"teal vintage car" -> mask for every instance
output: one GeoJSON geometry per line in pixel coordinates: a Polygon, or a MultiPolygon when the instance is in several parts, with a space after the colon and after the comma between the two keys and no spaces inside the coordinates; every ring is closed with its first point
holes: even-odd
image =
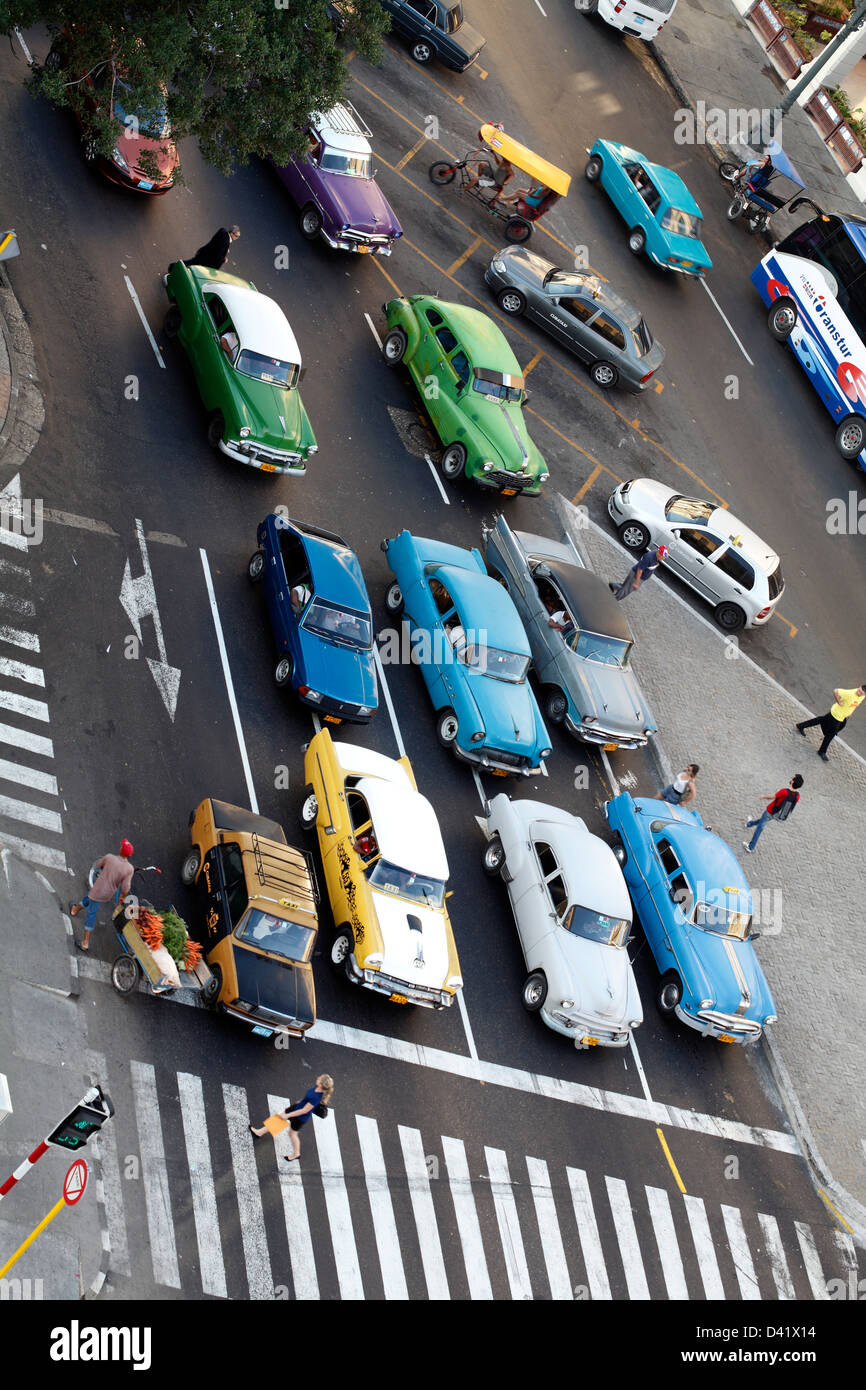
{"type": "Polygon", "coordinates": [[[389,327],[381,348],[387,364],[405,363],[443,447],[439,466],[444,477],[452,481],[464,476],[505,496],[538,495],[549,474],[544,458],[528,434],[523,415],[525,384],[519,365],[504,335],[488,316],[476,310],[422,295],[392,299],[382,307],[389,327]]]}
{"type": "Polygon", "coordinates": [[[598,138],[588,153],[585,176],[590,183],[600,183],[629,229],[628,246],[635,256],[645,254],[662,269],[700,278],[712,267],[712,262],[700,239],[702,220],[701,209],[678,174],[664,166],[652,162],[640,152],[618,142],[598,138]]]}
{"type": "Polygon", "coordinates": [[[229,274],[176,261],[165,280],[170,303],[163,327],[167,338],[177,337],[191,360],[201,398],[208,413],[207,442],[235,460],[266,472],[304,474],[307,460],[318,452],[318,446],[298,389],[302,362],[295,336],[280,306],[249,283],[229,274]]]}

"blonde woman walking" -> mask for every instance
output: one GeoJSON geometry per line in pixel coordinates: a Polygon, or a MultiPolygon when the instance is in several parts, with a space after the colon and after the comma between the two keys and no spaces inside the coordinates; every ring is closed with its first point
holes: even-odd
{"type": "Polygon", "coordinates": [[[250,1132],[257,1138],[269,1133],[275,1134],[281,1132],[289,1124],[293,1155],[284,1155],[285,1161],[290,1162],[300,1159],[300,1145],[299,1132],[320,1105],[328,1105],[334,1090],[334,1082],[328,1074],[322,1074],[317,1079],[314,1087],[308,1090],[301,1101],[294,1107],[270,1117],[261,1128],[257,1129],[249,1125],[250,1132]],[[274,1122],[279,1122],[278,1129],[274,1122]]]}

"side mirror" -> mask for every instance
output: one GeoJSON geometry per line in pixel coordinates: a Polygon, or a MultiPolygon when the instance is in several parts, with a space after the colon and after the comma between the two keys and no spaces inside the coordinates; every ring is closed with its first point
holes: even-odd
{"type": "Polygon", "coordinates": [[[307,369],[304,365],[300,369],[298,376],[298,383],[304,380],[306,375],[307,369]]]}
{"type": "Polygon", "coordinates": [[[530,394],[528,392],[524,392],[523,400],[522,404],[524,405],[528,404],[531,398],[530,394]]]}
{"type": "Polygon", "coordinates": [[[446,900],[454,895],[454,890],[448,890],[445,895],[446,900]]]}

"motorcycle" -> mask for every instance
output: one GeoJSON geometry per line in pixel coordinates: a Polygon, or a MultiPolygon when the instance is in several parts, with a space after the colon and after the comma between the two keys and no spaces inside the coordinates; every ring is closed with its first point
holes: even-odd
{"type": "Polygon", "coordinates": [[[803,192],[805,186],[791,162],[777,143],[771,142],[769,149],[772,169],[767,182],[755,188],[750,177],[755,175],[754,166],[745,161],[723,161],[719,167],[719,176],[732,187],[734,193],[726,211],[727,219],[733,222],[743,217],[749,232],[762,233],[768,230],[771,217],[786,208],[794,197],[803,192]]]}

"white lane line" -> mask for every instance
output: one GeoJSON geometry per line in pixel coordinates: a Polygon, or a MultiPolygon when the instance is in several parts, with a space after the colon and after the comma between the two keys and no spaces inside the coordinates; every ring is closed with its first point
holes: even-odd
{"type": "Polygon", "coordinates": [[[163,359],[129,275],[125,275],[124,280],[131,298],[139,316],[160,368],[165,369],[166,365],[163,359]]]}
{"type": "Polygon", "coordinates": [[[515,1300],[532,1300],[533,1294],[506,1154],[502,1150],[485,1146],[485,1157],[491,1182],[491,1189],[511,1296],[515,1300]]]}
{"type": "Polygon", "coordinates": [[[464,1142],[460,1140],[442,1136],[441,1140],[455,1214],[457,1229],[463,1255],[471,1300],[493,1300],[493,1292],[491,1287],[464,1142]]]}
{"type": "Polygon", "coordinates": [[[756,1301],[762,1299],[740,1210],[723,1204],[721,1210],[741,1297],[744,1301],[756,1301]]]}
{"type": "Polygon", "coordinates": [[[677,1239],[669,1198],[666,1191],[652,1186],[645,1186],[651,1219],[658,1249],[667,1293],[670,1300],[688,1300],[689,1296],[677,1239]]]}
{"type": "Polygon", "coordinates": [[[540,0],[535,0],[535,4],[542,15],[545,19],[548,17],[545,11],[540,3],[540,0]]]}
{"type": "Polygon", "coordinates": [[[42,736],[0,722],[0,742],[8,744],[53,759],[54,755],[53,744],[51,740],[42,736]]]}
{"type": "Polygon", "coordinates": [[[336,1118],[333,1113],[325,1123],[314,1119],[307,1123],[315,1127],[314,1133],[319,1159],[321,1176],[341,1298],[344,1302],[364,1300],[364,1292],[339,1142],[336,1118]]]}
{"type": "Polygon", "coordinates": [[[620,790],[618,780],[614,774],[607,752],[603,748],[599,748],[600,756],[611,786],[612,797],[618,796],[620,790]]]}
{"type": "Polygon", "coordinates": [[[231,1164],[238,1209],[245,1264],[250,1298],[257,1301],[274,1299],[274,1284],[266,1235],[260,1186],[256,1161],[253,1149],[254,1141],[248,1130],[249,1116],[246,1092],[240,1087],[223,1082],[222,1091],[231,1155],[231,1164]]]}
{"type": "Polygon", "coordinates": [[[63,852],[0,831],[0,849],[6,847],[28,861],[53,870],[67,871],[67,863],[63,852]]]}
{"type": "Polygon", "coordinates": [[[542,776],[549,777],[546,762],[541,762],[540,766],[542,776]]]}
{"type": "Polygon", "coordinates": [[[770,1264],[778,1299],[783,1300],[796,1300],[796,1294],[789,1270],[778,1223],[774,1217],[763,1213],[758,1213],[758,1219],[762,1229],[766,1251],[770,1264]]]}
{"type": "Polygon", "coordinates": [[[62,821],[59,814],[27,802],[0,795],[0,815],[8,817],[58,834],[62,834],[62,821]]]}
{"type": "Polygon", "coordinates": [[[201,1079],[193,1074],[177,1072],[178,1092],[190,1177],[193,1212],[199,1256],[202,1289],[204,1293],[223,1298],[227,1297],[226,1275],[222,1252],[217,1203],[207,1126],[207,1116],[201,1079]]]}
{"type": "Polygon", "coordinates": [[[45,684],[44,674],[42,670],[29,664],[10,658],[0,656],[0,676],[15,679],[44,688],[45,684]]]}
{"type": "Polygon", "coordinates": [[[386,678],[377,645],[374,640],[373,649],[374,657],[379,681],[383,691],[400,757],[406,756],[406,750],[403,742],[397,717],[389,686],[386,678]]]}
{"type": "Polygon", "coordinates": [[[805,1223],[794,1221],[795,1228],[807,1275],[813,1296],[817,1300],[830,1300],[830,1295],[811,1228],[805,1223]]]}
{"type": "Polygon", "coordinates": [[[684,1194],[683,1198],[694,1244],[706,1299],[710,1301],[724,1300],[726,1296],[717,1261],[704,1203],[700,1198],[684,1194]]]}
{"type": "Polygon", "coordinates": [[[376,1120],[356,1114],[355,1118],[364,1169],[365,1178],[382,1278],[385,1300],[408,1301],[408,1291],[382,1147],[376,1120]]]}
{"type": "Polygon", "coordinates": [[[431,1195],[429,1177],[421,1135],[418,1130],[400,1125],[398,1129],[424,1273],[430,1300],[449,1300],[450,1296],[433,1201],[431,1195]]]}
{"type": "Polygon", "coordinates": [[[154,1066],[132,1060],[130,1065],[149,1238],[154,1280],[158,1285],[181,1288],[167,1168],[154,1066]]]}
{"type": "Polygon", "coordinates": [[[9,644],[18,646],[38,653],[40,649],[39,639],[36,634],[5,625],[0,625],[0,640],[9,644]]]}
{"type": "MultiPolygon", "coordinates": [[[[300,1301],[318,1301],[319,1293],[314,1256],[314,1248],[304,1194],[302,1177],[299,1171],[299,1163],[285,1163],[282,1156],[289,1151],[290,1143],[286,1132],[274,1139],[275,1156],[284,1214],[292,1272],[294,1299],[300,1301]]],[[[280,1097],[269,1094],[268,1099],[271,1114],[277,1114],[293,1107],[289,1097],[280,1097]]]]}
{"type": "Polygon", "coordinates": [[[0,690],[0,708],[25,717],[45,722],[49,721],[48,705],[43,702],[10,691],[0,690]]]}
{"type": "Polygon", "coordinates": [[[207,555],[204,548],[200,548],[200,554],[209,601],[216,634],[217,642],[227,693],[244,773],[251,810],[257,815],[259,811],[251,771],[229,665],[221,620],[219,614],[207,555]]]}
{"type": "Polygon", "coordinates": [[[652,1098],[642,1064],[638,1053],[633,1030],[629,1033],[629,1045],[636,1067],[641,1084],[645,1097],[648,1102],[652,1103],[652,1098]]]}
{"type": "Polygon", "coordinates": [[[627,1186],[623,1180],[606,1176],[605,1181],[626,1280],[629,1298],[633,1300],[649,1300],[650,1296],[644,1269],[627,1186]]]}
{"type": "Polygon", "coordinates": [[[457,994],[457,1001],[460,1012],[469,1053],[472,1059],[478,1061],[478,1055],[473,1035],[463,994],[462,988],[457,994]]]}
{"type": "Polygon", "coordinates": [[[15,27],[13,31],[21,47],[29,66],[33,66],[33,60],[32,55],[23,37],[19,28],[15,27]]]}
{"type": "Polygon", "coordinates": [[[118,533],[108,524],[102,521],[52,509],[46,509],[43,513],[43,520],[68,527],[85,530],[118,538],[118,533]]]}
{"type": "MultiPolygon", "coordinates": [[[[118,1152],[117,1130],[115,1124],[107,1124],[95,1135],[93,1141],[98,1147],[99,1169],[101,1173],[111,1269],[127,1277],[131,1274],[129,1247],[118,1152]]],[[[115,1090],[110,1084],[106,1059],[103,1054],[87,1049],[84,1060],[88,1071],[110,1090],[115,1090]]]]}
{"type": "Polygon", "coordinates": [[[439,490],[441,496],[446,505],[450,505],[450,501],[438,472],[433,462],[426,452],[424,456],[439,490]]]}
{"type": "Polygon", "coordinates": [[[5,608],[22,616],[35,617],[35,606],[32,600],[23,598],[4,592],[0,592],[0,607],[5,608]]]}
{"type": "Polygon", "coordinates": [[[612,1296],[606,1270],[603,1253],[587,1178],[585,1171],[568,1167],[566,1171],[570,1188],[582,1254],[592,1300],[611,1300],[612,1296]]]}
{"type": "Polygon", "coordinates": [[[723,311],[719,303],[706,283],[705,279],[701,276],[699,280],[703,288],[708,295],[728,329],[737,345],[751,367],[755,365],[750,357],[730,322],[723,311]]]}
{"type": "Polygon", "coordinates": [[[54,795],[58,795],[58,788],[56,778],[39,770],[16,764],[0,758],[0,780],[9,781],[54,795]]]}
{"type": "Polygon", "coordinates": [[[369,314],[365,312],[364,317],[379,348],[381,351],[382,345],[382,341],[378,332],[369,314]]]}
{"type": "Polygon", "coordinates": [[[539,1231],[541,1247],[553,1300],[572,1301],[573,1293],[547,1165],[545,1161],[527,1156],[526,1162],[539,1231]]]}

